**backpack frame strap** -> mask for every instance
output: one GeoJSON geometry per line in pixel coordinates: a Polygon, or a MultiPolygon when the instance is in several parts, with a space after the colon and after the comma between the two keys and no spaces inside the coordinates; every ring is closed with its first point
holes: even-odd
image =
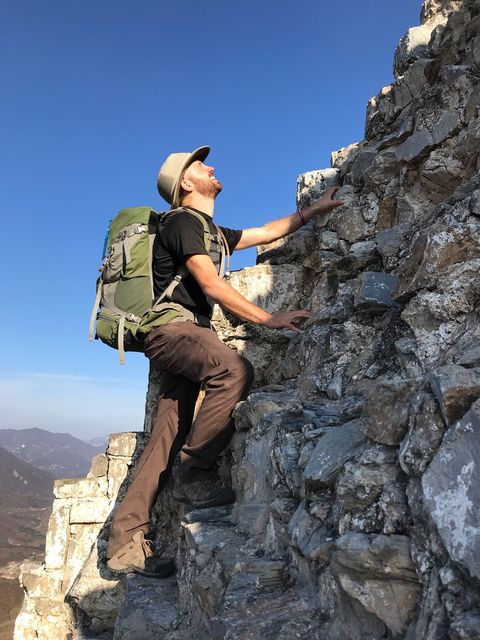
{"type": "Polygon", "coordinates": [[[219,273],[220,277],[228,279],[230,278],[230,252],[229,248],[228,243],[223,232],[219,226],[215,225],[216,229],[221,241],[221,258],[220,271],[219,273]]]}

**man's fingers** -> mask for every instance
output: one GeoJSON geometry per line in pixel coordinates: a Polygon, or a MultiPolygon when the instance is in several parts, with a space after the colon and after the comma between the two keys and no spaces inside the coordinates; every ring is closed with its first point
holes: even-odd
{"type": "Polygon", "coordinates": [[[341,206],[339,205],[344,204],[344,202],[340,200],[333,200],[333,197],[335,194],[340,188],[341,187],[338,186],[330,188],[325,192],[332,201],[330,204],[332,204],[336,206],[341,206]]]}
{"type": "Polygon", "coordinates": [[[300,311],[291,312],[290,315],[291,320],[285,323],[285,327],[296,332],[296,333],[300,333],[301,331],[297,326],[293,324],[293,322],[310,317],[310,312],[305,310],[298,310],[300,311]]]}
{"type": "Polygon", "coordinates": [[[296,333],[301,333],[301,330],[297,327],[291,323],[288,323],[286,327],[284,328],[287,328],[295,332],[296,333]]]}

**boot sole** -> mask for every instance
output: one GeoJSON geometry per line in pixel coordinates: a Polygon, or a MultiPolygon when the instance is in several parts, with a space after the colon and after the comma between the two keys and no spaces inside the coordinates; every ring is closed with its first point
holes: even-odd
{"type": "Polygon", "coordinates": [[[134,573],[146,577],[154,578],[159,579],[167,578],[175,573],[175,565],[172,561],[172,563],[159,572],[149,572],[136,567],[131,566],[119,568],[111,568],[107,563],[107,567],[111,572],[121,574],[127,574],[134,573]]]}

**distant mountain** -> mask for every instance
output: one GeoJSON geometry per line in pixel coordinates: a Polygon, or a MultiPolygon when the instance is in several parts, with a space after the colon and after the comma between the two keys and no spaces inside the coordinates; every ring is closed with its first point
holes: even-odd
{"type": "Polygon", "coordinates": [[[23,591],[19,586],[17,578],[20,570],[20,564],[26,559],[42,560],[44,556],[45,536],[53,499],[53,490],[54,476],[19,459],[4,449],[0,447],[0,509],[1,513],[0,524],[0,639],[12,638],[13,622],[23,599],[23,591]]]}
{"type": "Polygon", "coordinates": [[[25,556],[25,547],[35,548],[43,542],[46,529],[46,522],[53,500],[53,485],[55,479],[53,475],[19,459],[4,449],[0,447],[0,507],[2,515],[0,522],[0,567],[4,562],[5,558],[12,559],[11,554],[6,554],[6,547],[22,547],[22,560],[25,556]]]}
{"type": "Polygon", "coordinates": [[[106,450],[103,440],[100,446],[95,446],[65,433],[54,433],[38,428],[28,429],[0,429],[0,446],[20,459],[51,474],[57,478],[80,477],[84,476],[88,473],[92,457],[98,453],[106,450]]]}
{"type": "Polygon", "coordinates": [[[109,435],[106,436],[98,437],[85,441],[89,444],[94,447],[103,450],[101,451],[105,451],[108,445],[109,439],[109,435]]]}
{"type": "Polygon", "coordinates": [[[3,503],[5,496],[14,495],[18,501],[22,500],[19,496],[29,496],[31,495],[48,496],[51,503],[52,498],[53,483],[55,478],[52,474],[41,469],[20,459],[8,451],[4,448],[0,447],[0,501],[3,503]]]}

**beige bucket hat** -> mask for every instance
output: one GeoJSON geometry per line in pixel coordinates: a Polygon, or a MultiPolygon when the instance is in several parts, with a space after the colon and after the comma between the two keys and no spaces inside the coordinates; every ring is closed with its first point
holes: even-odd
{"type": "Polygon", "coordinates": [[[157,183],[158,190],[161,196],[170,204],[172,209],[177,208],[179,204],[180,183],[184,172],[194,161],[199,160],[204,161],[210,152],[210,146],[203,146],[196,149],[192,152],[185,152],[173,153],[169,155],[161,167],[158,174],[157,183]]]}

